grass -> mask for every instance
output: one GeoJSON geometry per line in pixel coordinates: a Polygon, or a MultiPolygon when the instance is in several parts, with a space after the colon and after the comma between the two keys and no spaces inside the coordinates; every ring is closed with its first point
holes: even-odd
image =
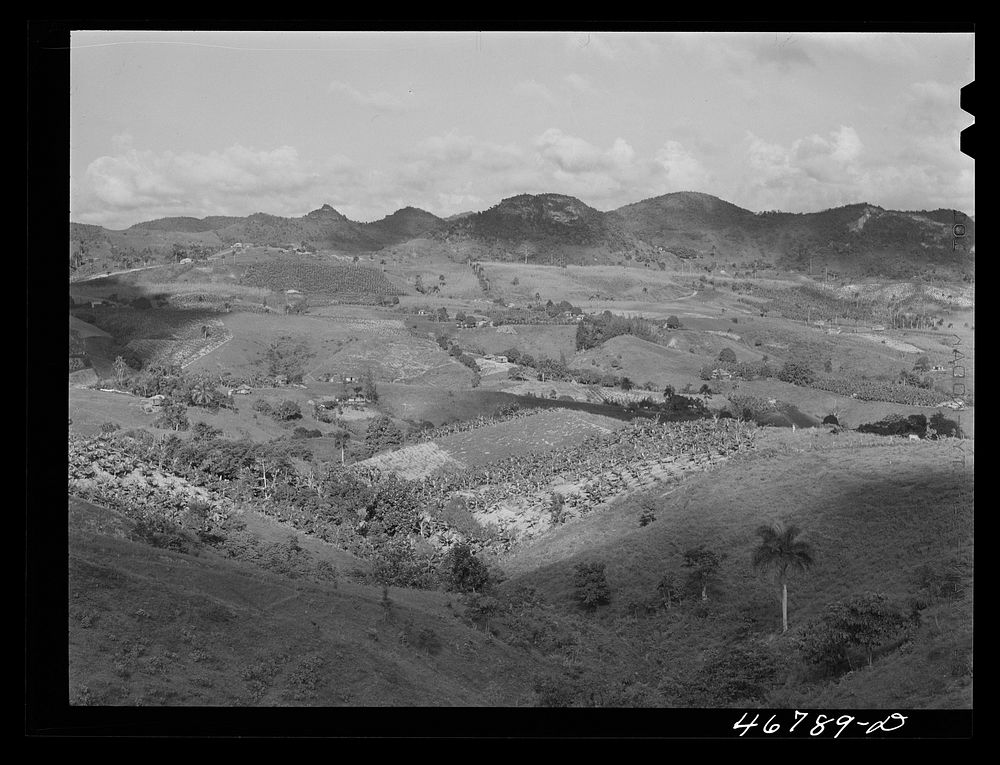
{"type": "MultiPolygon", "coordinates": [[[[914,442],[848,433],[833,436],[824,428],[814,431],[769,429],[755,456],[735,458],[717,468],[619,498],[601,510],[548,529],[503,562],[511,579],[499,589],[502,596],[523,585],[535,588],[545,602],[513,609],[487,624],[460,619],[464,609],[453,594],[392,589],[389,614],[379,604],[382,591],[340,577],[339,587],[292,579],[204,551],[197,558],[124,541],[129,521],[112,512],[77,502],[71,510],[71,693],[75,703],[116,704],[518,705],[536,703],[535,683],[540,677],[594,690],[599,703],[685,704],[682,691],[714,657],[750,642],[768,648],[785,662],[778,683],[758,704],[807,707],[971,707],[972,588],[961,599],[931,602],[911,643],[834,682],[811,677],[795,663],[794,638],[829,603],[872,589],[902,601],[915,594],[914,570],[925,561],[972,560],[974,441],[963,441],[964,469],[955,443],[914,442]],[[817,550],[817,566],[789,584],[791,632],[782,637],[775,587],[748,570],[757,525],[781,519],[797,523],[817,550]],[[704,542],[723,555],[721,589],[708,603],[645,611],[664,572],[683,576],[682,551],[704,542]],[[607,562],[612,604],[585,615],[574,602],[572,576],[576,562],[607,562]],[[615,692],[626,678],[630,694],[615,692]],[[639,525],[650,509],[655,521],[639,525]]],[[[304,339],[314,354],[306,389],[259,390],[238,400],[239,412],[190,410],[189,417],[260,442],[288,434],[294,425],[331,429],[308,418],[284,426],[252,410],[256,400],[319,400],[340,393],[341,385],[314,380],[320,372],[351,373],[368,364],[378,373],[379,409],[400,420],[438,424],[487,415],[510,403],[553,409],[532,417],[445,437],[432,446],[472,466],[534,448],[563,448],[600,426],[619,427],[621,410],[525,398],[490,387],[470,388],[470,371],[448,358],[425,333],[445,329],[464,348],[499,354],[511,347],[585,366],[592,361],[640,382],[700,387],[698,370],[729,346],[740,360],[800,358],[875,375],[910,367],[915,356],[852,334],[831,335],[796,322],[751,314],[731,293],[701,286],[691,298],[690,275],[622,267],[590,269],[486,263],[493,284],[513,288],[504,268],[555,301],[585,289],[614,291],[606,301],[586,301],[585,310],[637,311],[651,317],[679,316],[685,328],[670,334],[673,348],[621,337],[583,355],[574,353],[575,326],[516,326],[517,335],[455,328],[376,308],[332,305],[298,316],[239,313],[218,315],[234,337],[186,371],[261,371],[259,359],[270,343],[284,336],[304,339]],[[659,296],[655,302],[640,295],[644,282],[659,296]]],[[[232,284],[248,263],[214,264],[209,271],[177,266],[73,287],[91,296],[188,292],[267,299],[267,291],[232,284]]],[[[817,419],[834,411],[849,428],[896,413],[932,413],[932,409],[863,401],[771,380],[740,382],[738,392],[778,399],[817,419]]],[[[486,305],[468,266],[395,250],[386,254],[388,278],[401,288],[419,271],[427,283],[445,273],[444,294],[419,298],[421,305],[476,311],[486,305]]],[[[150,429],[152,420],[131,397],[74,388],[70,401],[74,433],[94,434],[105,421],[150,429]]],[[[891,337],[921,349],[937,364],[950,357],[950,345],[936,332],[896,331],[891,337]]],[[[364,565],[348,553],[299,533],[298,544],[342,573],[364,565]]],[[[174,332],[175,309],[152,309],[146,326],[123,321],[119,333],[174,332]]],[[[289,528],[247,511],[247,532],[264,543],[287,540],[289,528]]],[[[339,462],[341,454],[330,439],[313,439],[317,462],[339,462]]],[[[963,327],[960,331],[971,375],[975,333],[963,327]]],[[[353,423],[348,455],[363,444],[364,423],[353,423]]],[[[974,436],[974,409],[956,415],[967,433],[974,436]]]]}
{"type": "MultiPolygon", "coordinates": [[[[652,629],[659,630],[657,654],[662,665],[683,668],[699,667],[709,649],[727,646],[746,618],[757,624],[761,637],[780,631],[780,615],[775,586],[756,577],[748,566],[757,526],[781,520],[797,524],[817,551],[815,567],[789,585],[790,636],[774,638],[787,647],[795,630],[822,613],[824,605],[874,589],[900,601],[918,593],[911,579],[918,563],[959,557],[971,560],[973,533],[972,465],[961,470],[946,445],[933,443],[785,431],[772,433],[762,455],[745,458],[690,479],[665,497],[655,492],[622,500],[604,513],[583,518],[541,538],[504,563],[513,578],[506,586],[531,585],[549,601],[572,611],[572,572],[576,562],[604,560],[614,600],[601,617],[606,624],[622,625],[631,602],[652,598],[661,575],[672,570],[682,576],[681,553],[702,542],[723,555],[721,594],[711,600],[705,619],[688,613],[663,614],[635,628],[637,642],[652,629]],[[647,505],[655,509],[656,521],[641,528],[637,519],[647,505]]],[[[934,631],[921,632],[912,651],[923,660],[908,660],[903,653],[873,667],[885,682],[853,680],[853,695],[838,693],[828,684],[798,683],[797,704],[835,703],[843,707],[972,704],[963,680],[938,671],[948,656],[926,657],[939,644],[961,651],[972,625],[962,603],[942,609],[947,620],[934,631]],[[928,660],[937,674],[927,676],[928,660]]],[[[625,654],[606,657],[609,664],[621,660],[621,670],[630,665],[625,654]]]]}
{"type": "MultiPolygon", "coordinates": [[[[337,587],[295,581],[207,554],[194,558],[75,528],[70,538],[70,600],[69,665],[71,703],[104,705],[419,706],[479,706],[492,693],[496,704],[512,706],[531,703],[531,678],[542,663],[486,636],[456,619],[445,606],[450,597],[442,593],[414,592],[391,589],[392,615],[387,621],[380,605],[381,589],[344,581],[337,587]]],[[[71,501],[71,519],[79,503],[71,501]]]]}

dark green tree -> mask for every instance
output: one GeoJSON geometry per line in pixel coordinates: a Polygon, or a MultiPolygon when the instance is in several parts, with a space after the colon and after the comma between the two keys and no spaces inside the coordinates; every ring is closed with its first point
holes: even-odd
{"type": "Polygon", "coordinates": [[[449,590],[461,592],[479,592],[489,587],[490,577],[487,565],[475,555],[467,544],[459,544],[453,546],[444,557],[441,568],[442,579],[449,590]]]}
{"type": "Polygon", "coordinates": [[[720,582],[719,571],[721,560],[717,554],[702,544],[684,551],[682,566],[689,569],[688,580],[688,587],[695,592],[700,592],[701,601],[708,601],[710,591],[716,590],[720,582]]]}
{"type": "Polygon", "coordinates": [[[605,570],[606,566],[603,562],[577,564],[574,571],[574,595],[578,603],[587,610],[593,610],[600,606],[610,602],[611,592],[606,576],[605,570]]]}

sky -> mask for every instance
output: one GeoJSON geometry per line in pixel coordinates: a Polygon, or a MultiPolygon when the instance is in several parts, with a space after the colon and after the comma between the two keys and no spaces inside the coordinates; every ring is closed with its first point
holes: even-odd
{"type": "Polygon", "coordinates": [[[959,152],[959,133],[975,119],[959,109],[959,88],[975,79],[973,34],[836,33],[492,32],[406,33],[85,31],[71,34],[70,153],[71,220],[118,228],[165,216],[247,215],[256,212],[298,217],[327,203],[354,221],[371,221],[409,205],[443,216],[487,208],[520,193],[562,193],[603,211],[675,191],[703,191],[751,210],[807,212],[860,202],[904,210],[954,208],[975,215],[974,161],[959,152]]]}

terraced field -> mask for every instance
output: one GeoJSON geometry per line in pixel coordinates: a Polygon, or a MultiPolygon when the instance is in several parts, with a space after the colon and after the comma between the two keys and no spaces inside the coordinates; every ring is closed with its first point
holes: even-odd
{"type": "Polygon", "coordinates": [[[394,472],[407,479],[420,479],[435,474],[458,471],[471,467],[486,465],[528,451],[543,451],[574,446],[591,436],[609,433],[624,426],[623,421],[579,411],[549,410],[526,417],[509,420],[493,425],[442,437],[432,442],[410,446],[357,463],[362,468],[371,467],[394,472]]]}
{"type": "Polygon", "coordinates": [[[436,443],[452,457],[469,466],[485,465],[515,455],[529,451],[565,448],[580,443],[589,436],[609,433],[624,426],[623,421],[584,412],[563,410],[549,410],[528,418],[509,420],[493,426],[447,436],[436,443]]]}
{"type": "Polygon", "coordinates": [[[454,458],[437,444],[431,442],[408,446],[393,452],[378,455],[357,464],[384,472],[392,472],[407,480],[419,480],[434,474],[464,469],[466,465],[454,458]]]}
{"type": "Polygon", "coordinates": [[[233,335],[220,319],[209,319],[202,323],[194,322],[178,330],[172,339],[146,338],[139,338],[128,343],[128,347],[139,355],[144,361],[168,364],[176,364],[186,368],[232,339],[233,335]],[[201,326],[209,327],[209,335],[203,336],[201,326]]]}
{"type": "MultiPolygon", "coordinates": [[[[463,367],[445,354],[436,343],[426,339],[413,338],[404,332],[398,338],[384,335],[354,342],[328,358],[319,371],[357,371],[371,368],[378,378],[398,382],[419,377],[438,367],[454,367],[464,372],[463,367]]],[[[463,374],[463,380],[469,375],[463,374]]]]}

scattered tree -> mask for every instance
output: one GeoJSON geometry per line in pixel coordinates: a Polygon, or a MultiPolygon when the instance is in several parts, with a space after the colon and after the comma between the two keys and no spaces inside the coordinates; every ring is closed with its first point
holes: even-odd
{"type": "Polygon", "coordinates": [[[577,601],[583,608],[591,611],[602,605],[610,602],[611,591],[607,581],[605,570],[606,565],[602,562],[576,564],[574,574],[574,594],[577,601]]]}
{"type": "Polygon", "coordinates": [[[688,585],[693,591],[700,592],[701,601],[708,601],[710,590],[715,590],[720,582],[719,576],[720,558],[715,552],[708,549],[703,544],[684,552],[682,566],[691,570],[688,576],[688,585]]]}
{"type": "Polygon", "coordinates": [[[441,568],[441,576],[448,590],[462,592],[478,592],[488,588],[490,583],[490,576],[488,566],[475,555],[467,544],[459,544],[453,546],[444,557],[441,568]]]}
{"type": "Polygon", "coordinates": [[[722,350],[719,354],[718,359],[720,362],[729,363],[737,363],[737,358],[735,353],[732,349],[727,347],[722,350]]]}

